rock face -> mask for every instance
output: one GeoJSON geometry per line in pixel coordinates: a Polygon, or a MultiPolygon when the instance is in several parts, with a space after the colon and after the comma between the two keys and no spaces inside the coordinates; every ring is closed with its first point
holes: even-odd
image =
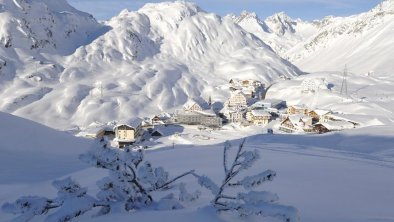
{"type": "Polygon", "coordinates": [[[289,77],[298,75],[302,72],[290,63],[277,55],[269,46],[234,23],[232,19],[205,12],[195,4],[183,2],[148,4],[139,10],[132,12],[124,10],[117,16],[102,24],[97,23],[90,15],[78,11],[61,0],[43,0],[35,1],[19,0],[11,1],[1,0],[0,15],[8,19],[1,19],[2,28],[1,32],[0,63],[3,67],[0,71],[0,97],[0,110],[17,114],[57,128],[66,128],[74,126],[85,126],[95,121],[107,122],[116,119],[125,119],[137,116],[148,116],[163,111],[170,111],[183,105],[189,98],[209,98],[224,100],[228,96],[221,86],[228,82],[231,78],[250,78],[269,83],[283,75],[289,77]]]}

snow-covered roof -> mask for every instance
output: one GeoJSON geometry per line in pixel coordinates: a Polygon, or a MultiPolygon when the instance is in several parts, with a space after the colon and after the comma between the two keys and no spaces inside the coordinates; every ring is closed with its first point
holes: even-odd
{"type": "Polygon", "coordinates": [[[125,121],[119,121],[117,125],[113,128],[115,129],[119,127],[120,126],[125,126],[123,125],[128,126],[134,128],[136,128],[142,124],[143,120],[140,118],[136,117],[136,118],[129,119],[125,121]]]}
{"type": "Polygon", "coordinates": [[[329,114],[329,118],[330,117],[334,119],[346,121],[356,123],[358,124],[363,123],[369,120],[371,118],[365,115],[361,115],[347,114],[340,114],[334,113],[336,114],[329,114]]]}
{"type": "Polygon", "coordinates": [[[112,131],[113,129],[113,127],[108,125],[96,123],[92,123],[87,127],[82,130],[82,131],[77,134],[77,136],[87,137],[88,136],[94,136],[99,134],[100,132],[105,131],[112,131]]]}
{"type": "Polygon", "coordinates": [[[222,110],[220,110],[220,113],[231,113],[242,112],[246,112],[246,109],[243,107],[232,107],[224,106],[222,110]]]}
{"type": "Polygon", "coordinates": [[[321,116],[332,113],[330,110],[326,110],[316,109],[311,111],[315,112],[317,115],[321,116]]]}
{"type": "Polygon", "coordinates": [[[239,95],[239,94],[244,96],[245,98],[246,96],[242,90],[237,90],[231,93],[231,97],[238,95],[239,95]]]}
{"type": "Polygon", "coordinates": [[[190,99],[184,104],[183,108],[186,110],[189,110],[192,106],[196,104],[202,108],[203,109],[204,109],[208,108],[206,102],[201,99],[190,99]]]}
{"type": "Polygon", "coordinates": [[[258,106],[263,106],[267,104],[272,104],[270,105],[274,107],[282,103],[284,103],[284,101],[283,100],[273,99],[264,99],[266,100],[261,100],[254,103],[253,106],[257,107],[258,106]]]}
{"type": "Polygon", "coordinates": [[[211,109],[205,109],[201,111],[196,111],[197,113],[207,116],[216,116],[216,113],[211,109]]]}
{"type": "Polygon", "coordinates": [[[354,128],[354,125],[351,123],[347,121],[342,121],[343,120],[339,121],[331,121],[320,123],[329,130],[337,130],[350,129],[354,128]]]}
{"type": "Polygon", "coordinates": [[[272,116],[269,112],[262,110],[252,110],[251,112],[253,116],[267,116],[271,117],[272,116]]]}
{"type": "MultiPolygon", "coordinates": [[[[307,125],[304,123],[311,122],[312,118],[307,116],[301,115],[290,115],[288,118],[290,121],[294,126],[296,128],[300,130],[307,128],[311,128],[312,127],[311,125],[307,125]]],[[[285,119],[282,123],[287,120],[285,119]]]]}

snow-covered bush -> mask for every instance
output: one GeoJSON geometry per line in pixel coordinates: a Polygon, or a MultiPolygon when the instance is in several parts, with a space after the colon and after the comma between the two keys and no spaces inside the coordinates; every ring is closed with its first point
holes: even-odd
{"type": "Polygon", "coordinates": [[[2,206],[3,211],[19,215],[14,221],[27,221],[38,215],[48,214],[50,210],[56,209],[56,211],[47,217],[46,221],[68,221],[83,214],[88,211],[94,208],[99,208],[98,216],[114,212],[127,212],[137,210],[143,208],[151,208],[155,210],[159,210],[178,209],[183,208],[183,202],[187,203],[196,199],[199,197],[199,191],[193,194],[187,193],[184,183],[174,184],[177,180],[189,174],[191,174],[195,171],[188,171],[170,180],[169,174],[161,167],[153,167],[151,163],[144,160],[144,150],[128,147],[122,150],[108,146],[105,140],[100,140],[88,154],[81,155],[80,159],[91,164],[96,167],[108,170],[110,175],[96,182],[99,190],[95,198],[87,194],[87,188],[83,188],[70,178],[53,182],[58,191],[57,197],[53,199],[42,197],[29,196],[20,198],[13,203],[7,203],[2,206]],[[169,192],[172,188],[179,188],[179,196],[173,193],[169,193],[159,200],[155,201],[151,194],[156,191],[164,191],[169,192]]]}
{"type": "Polygon", "coordinates": [[[58,190],[58,196],[52,200],[44,197],[30,196],[20,198],[14,203],[5,203],[2,208],[6,212],[21,215],[14,219],[14,221],[27,221],[38,215],[47,214],[51,209],[60,208],[55,212],[47,217],[47,221],[68,221],[90,210],[94,207],[98,206],[96,199],[88,195],[87,194],[87,188],[83,188],[78,184],[69,178],[67,178],[62,180],[54,181],[53,184],[58,190]]]}
{"type": "Polygon", "coordinates": [[[267,216],[280,218],[287,222],[291,222],[298,221],[298,211],[295,207],[281,205],[277,203],[279,199],[277,195],[266,191],[254,191],[252,190],[267,181],[272,181],[276,174],[273,170],[267,170],[253,176],[247,176],[242,179],[237,179],[239,173],[250,168],[256,161],[259,157],[257,150],[253,151],[244,151],[245,140],[244,139],[237,149],[235,157],[230,166],[229,161],[229,152],[231,148],[231,144],[227,141],[224,146],[223,159],[223,164],[225,176],[221,184],[217,185],[213,180],[206,176],[193,173],[194,176],[198,178],[198,183],[203,187],[207,188],[214,196],[212,203],[218,212],[232,211],[237,212],[240,216],[257,215],[267,216]],[[232,188],[239,190],[242,188],[248,192],[240,192],[234,195],[234,190],[228,191],[232,188]]]}

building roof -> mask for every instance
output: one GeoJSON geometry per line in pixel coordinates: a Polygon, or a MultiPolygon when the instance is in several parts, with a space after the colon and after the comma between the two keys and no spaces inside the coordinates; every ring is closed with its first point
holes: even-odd
{"type": "Polygon", "coordinates": [[[311,127],[313,126],[304,124],[309,121],[311,121],[312,118],[307,116],[301,115],[291,115],[286,118],[286,119],[282,121],[282,123],[289,119],[289,120],[293,125],[293,126],[299,130],[302,130],[306,128],[313,128],[311,127]]]}
{"type": "Polygon", "coordinates": [[[213,111],[215,110],[209,109],[205,109],[201,111],[196,111],[197,113],[207,116],[217,116],[215,112],[213,111]]]}
{"type": "Polygon", "coordinates": [[[220,109],[220,113],[229,113],[244,112],[242,113],[246,112],[246,108],[242,107],[231,107],[225,106],[221,111],[220,109]]]}
{"type": "Polygon", "coordinates": [[[351,123],[350,122],[341,120],[342,121],[331,121],[320,123],[329,130],[337,130],[350,129],[354,128],[354,125],[351,123]]]}
{"type": "Polygon", "coordinates": [[[261,100],[254,103],[252,106],[256,107],[263,106],[267,104],[271,104],[272,107],[274,107],[280,104],[284,103],[284,101],[283,100],[273,99],[264,99],[266,100],[261,100]]]}
{"type": "Polygon", "coordinates": [[[252,110],[251,112],[253,116],[267,116],[271,117],[272,116],[269,112],[261,110],[252,110]]]}
{"type": "Polygon", "coordinates": [[[362,123],[369,119],[366,115],[362,115],[348,114],[340,114],[336,113],[334,114],[332,113],[328,116],[334,119],[346,121],[351,122],[358,124],[362,123]]]}
{"type": "Polygon", "coordinates": [[[128,126],[132,128],[136,128],[142,124],[143,120],[141,118],[135,117],[137,118],[133,118],[123,121],[119,121],[117,125],[113,128],[115,129],[119,127],[120,126],[128,126]]]}
{"type": "Polygon", "coordinates": [[[196,104],[202,108],[202,109],[206,109],[209,108],[207,102],[201,99],[190,99],[184,104],[183,108],[186,110],[189,110],[192,106],[196,104]]]}
{"type": "Polygon", "coordinates": [[[312,112],[312,111],[316,113],[317,115],[321,116],[332,113],[330,110],[326,110],[317,109],[309,111],[312,112]]]}

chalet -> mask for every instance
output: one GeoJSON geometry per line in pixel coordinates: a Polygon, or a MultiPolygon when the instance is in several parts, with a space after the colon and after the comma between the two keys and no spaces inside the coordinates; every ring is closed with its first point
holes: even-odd
{"type": "Polygon", "coordinates": [[[185,105],[183,106],[183,110],[186,111],[190,112],[193,111],[201,111],[209,108],[205,101],[193,99],[189,99],[185,105]]]}
{"type": "Polygon", "coordinates": [[[164,123],[160,116],[153,116],[151,121],[153,125],[158,124],[164,124],[164,123]]]}
{"type": "Polygon", "coordinates": [[[331,131],[325,126],[321,123],[318,123],[313,125],[314,132],[317,132],[315,133],[321,134],[326,133],[331,131]]]}
{"type": "Polygon", "coordinates": [[[128,145],[132,144],[137,140],[141,133],[142,123],[142,119],[136,118],[134,118],[129,121],[119,124],[114,127],[115,137],[115,141],[119,143],[119,148],[123,148],[128,145]]]}
{"type": "Polygon", "coordinates": [[[321,125],[322,125],[330,131],[339,131],[347,129],[351,129],[355,128],[355,125],[350,122],[342,120],[336,121],[329,120],[329,121],[321,123],[321,125]]]}
{"type": "Polygon", "coordinates": [[[361,122],[365,121],[365,116],[363,115],[355,115],[345,114],[331,113],[326,115],[325,114],[324,122],[335,121],[343,121],[351,123],[354,127],[352,128],[359,126],[361,122]]]}
{"type": "Polygon", "coordinates": [[[227,107],[223,109],[222,108],[221,112],[228,122],[239,123],[241,123],[245,121],[245,119],[246,109],[242,108],[236,108],[238,107],[233,108],[229,107],[227,107]]]}
{"type": "Polygon", "coordinates": [[[308,109],[305,105],[293,105],[288,107],[287,112],[290,115],[296,115],[294,114],[303,115],[307,115],[309,110],[308,109]]]}
{"type": "Polygon", "coordinates": [[[163,113],[159,115],[157,115],[152,117],[151,120],[152,125],[161,125],[171,122],[170,119],[171,121],[171,115],[167,113],[163,113]]]}
{"type": "Polygon", "coordinates": [[[79,136],[92,139],[100,138],[104,137],[105,133],[105,129],[101,127],[97,127],[93,128],[88,128],[84,130],[77,134],[77,136],[79,136]]]}
{"type": "Polygon", "coordinates": [[[247,96],[241,91],[235,91],[231,96],[227,102],[227,106],[230,107],[247,107],[248,103],[247,103],[248,101],[247,96]]]}
{"type": "Polygon", "coordinates": [[[272,116],[269,112],[262,110],[250,110],[246,115],[246,119],[254,124],[259,125],[267,125],[271,119],[272,117],[272,116]]]}
{"type": "Polygon", "coordinates": [[[313,132],[314,130],[312,124],[312,118],[310,117],[305,116],[301,115],[291,115],[293,116],[289,116],[282,121],[279,128],[282,131],[290,133],[297,132],[313,132]]]}
{"type": "Polygon", "coordinates": [[[104,125],[92,124],[76,135],[82,137],[94,139],[99,138],[101,138],[105,136],[113,136],[114,134],[114,133],[111,127],[107,125],[104,125]]]}
{"type": "Polygon", "coordinates": [[[315,122],[325,122],[327,119],[329,114],[332,114],[332,112],[328,110],[322,110],[317,109],[313,110],[310,110],[307,115],[310,117],[312,117],[314,123],[315,122]]]}

